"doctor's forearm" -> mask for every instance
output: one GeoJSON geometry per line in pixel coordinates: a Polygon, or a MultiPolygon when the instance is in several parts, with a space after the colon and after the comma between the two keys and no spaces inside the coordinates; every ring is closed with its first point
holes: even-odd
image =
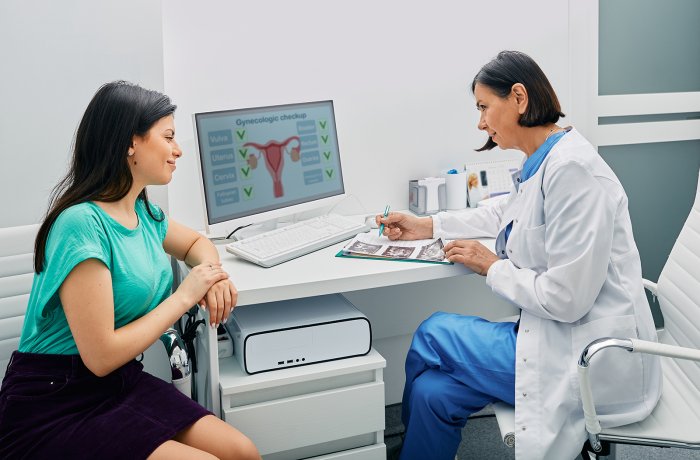
{"type": "Polygon", "coordinates": [[[589,312],[595,302],[596,294],[599,290],[594,287],[598,283],[581,276],[577,277],[567,277],[563,280],[546,273],[538,274],[532,270],[515,267],[511,261],[505,259],[494,263],[490,268],[487,275],[487,284],[496,293],[504,297],[534,315],[545,319],[568,323],[576,321],[589,312]]]}
{"type": "Polygon", "coordinates": [[[494,238],[498,235],[500,219],[498,215],[486,208],[480,208],[471,211],[465,214],[454,214],[445,212],[441,212],[431,218],[432,228],[432,238],[442,237],[448,239],[494,238]]]}

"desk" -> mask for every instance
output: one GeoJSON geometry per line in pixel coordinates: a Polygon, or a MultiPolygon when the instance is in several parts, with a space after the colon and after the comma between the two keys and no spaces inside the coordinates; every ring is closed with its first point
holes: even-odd
{"type": "MultiPolygon", "coordinates": [[[[224,269],[230,274],[238,290],[238,305],[246,305],[335,293],[339,293],[465,275],[473,272],[462,265],[431,264],[342,258],[336,258],[335,254],[346,244],[343,242],[270,268],[263,268],[238,258],[226,252],[223,245],[217,246],[224,269]]],[[[493,251],[495,241],[490,239],[479,240],[493,251]]]]}
{"type": "MultiPolygon", "coordinates": [[[[329,247],[271,268],[263,268],[238,258],[226,252],[223,245],[217,246],[224,269],[230,274],[239,292],[238,306],[375,288],[461,276],[472,272],[461,265],[448,265],[338,258],[334,256],[346,243],[339,243],[329,247]]],[[[353,380],[357,390],[366,392],[367,399],[372,401],[374,413],[381,412],[381,426],[377,428],[377,445],[383,442],[383,415],[384,405],[382,371],[385,365],[384,359],[374,351],[367,356],[249,376],[243,374],[232,358],[218,359],[215,331],[207,327],[197,340],[199,371],[195,378],[199,389],[197,400],[226,421],[230,398],[247,398],[240,393],[251,391],[271,394],[285,390],[289,384],[311,382],[307,373],[312,367],[318,374],[313,380],[335,381],[342,379],[353,380]],[[381,398],[375,393],[382,384],[381,398]],[[272,377],[277,382],[269,382],[272,377]]],[[[335,390],[322,389],[325,397],[329,391],[338,391],[338,401],[352,407],[337,386],[335,390]]],[[[261,453],[272,452],[268,457],[274,459],[275,448],[268,444],[261,446],[261,453]]],[[[365,452],[357,458],[379,458],[380,448],[374,453],[365,452]]],[[[182,262],[178,266],[181,274],[187,273],[187,267],[182,262]]],[[[488,247],[493,249],[493,240],[481,240],[488,247]]],[[[298,395],[303,392],[297,388],[293,393],[298,395]]],[[[255,396],[256,405],[262,400],[255,396]]],[[[269,399],[279,399],[277,394],[269,399]]],[[[305,402],[304,411],[310,406],[305,402]]],[[[347,458],[343,457],[327,457],[322,458],[347,458]]]]}

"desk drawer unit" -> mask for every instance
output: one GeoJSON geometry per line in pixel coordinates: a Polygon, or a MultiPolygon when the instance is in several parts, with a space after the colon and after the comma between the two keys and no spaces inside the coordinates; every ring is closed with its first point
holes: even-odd
{"type": "Polygon", "coordinates": [[[326,455],[315,457],[308,460],[386,460],[386,446],[382,442],[382,444],[353,449],[326,455]]]}
{"type": "Polygon", "coordinates": [[[304,458],[355,460],[385,459],[385,447],[383,443],[384,417],[384,385],[381,372],[386,362],[375,350],[366,356],[253,375],[243,375],[236,363],[220,361],[221,377],[222,418],[252,439],[266,460],[282,460],[304,458]]]}

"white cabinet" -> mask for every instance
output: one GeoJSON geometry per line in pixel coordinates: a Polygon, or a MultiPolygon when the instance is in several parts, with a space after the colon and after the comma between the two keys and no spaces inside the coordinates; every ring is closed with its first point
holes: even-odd
{"type": "Polygon", "coordinates": [[[321,460],[385,460],[386,452],[383,436],[385,425],[385,403],[383,373],[387,361],[373,348],[368,355],[248,375],[241,368],[235,357],[218,358],[215,329],[201,326],[197,339],[197,357],[198,371],[195,376],[196,400],[252,439],[265,460],[294,460],[299,458],[321,460]]]}
{"type": "Polygon", "coordinates": [[[228,358],[220,360],[219,378],[222,418],[252,439],[266,460],[309,458],[368,459],[385,459],[385,446],[383,442],[384,418],[384,385],[382,376],[385,360],[373,349],[369,355],[251,375],[245,374],[236,359],[228,358]]]}

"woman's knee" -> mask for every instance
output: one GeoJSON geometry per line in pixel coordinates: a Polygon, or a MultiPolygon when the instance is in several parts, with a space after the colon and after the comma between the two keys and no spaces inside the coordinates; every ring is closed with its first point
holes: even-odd
{"type": "Polygon", "coordinates": [[[248,439],[245,454],[247,460],[261,460],[261,456],[257,448],[252,441],[248,439]]]}
{"type": "Polygon", "coordinates": [[[447,332],[453,329],[455,323],[454,319],[460,315],[442,312],[435,312],[421,323],[415,332],[414,337],[421,339],[433,337],[438,337],[443,336],[447,332]]]}
{"type": "Polygon", "coordinates": [[[230,457],[239,460],[260,460],[261,457],[257,448],[253,442],[247,437],[244,434],[241,439],[238,440],[237,445],[237,456],[230,457]]]}
{"type": "Polygon", "coordinates": [[[428,370],[422,374],[414,381],[411,393],[411,405],[413,411],[419,407],[430,410],[432,412],[441,415],[445,415],[445,409],[447,406],[447,395],[443,388],[441,381],[443,377],[450,378],[435,370],[428,370]]]}
{"type": "Polygon", "coordinates": [[[260,460],[261,457],[257,448],[249,438],[236,430],[236,435],[223,439],[222,449],[219,450],[218,457],[222,460],[260,460]]]}
{"type": "Polygon", "coordinates": [[[147,458],[149,460],[169,460],[175,458],[186,458],[194,460],[218,460],[218,457],[206,451],[172,440],[168,440],[155,449],[147,458]]]}
{"type": "Polygon", "coordinates": [[[426,335],[430,334],[436,330],[443,328],[449,315],[449,314],[442,312],[435,312],[425,319],[421,323],[415,331],[415,335],[426,335]]]}
{"type": "Polygon", "coordinates": [[[232,426],[212,415],[208,415],[202,418],[186,429],[176,435],[175,440],[208,452],[223,460],[260,460],[260,454],[251,439],[232,426]]]}
{"type": "Polygon", "coordinates": [[[429,337],[440,337],[458,332],[462,333],[466,330],[470,330],[478,326],[478,324],[486,321],[482,318],[475,316],[441,312],[435,312],[420,324],[415,333],[416,336],[429,337]]]}

